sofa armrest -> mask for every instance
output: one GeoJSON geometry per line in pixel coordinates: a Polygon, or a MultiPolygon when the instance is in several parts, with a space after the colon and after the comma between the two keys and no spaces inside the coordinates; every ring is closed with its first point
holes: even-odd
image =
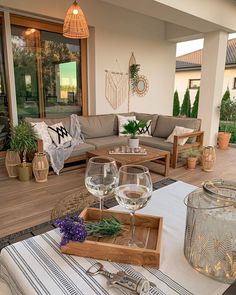
{"type": "Polygon", "coordinates": [[[177,135],[173,136],[178,138],[177,139],[185,138],[188,137],[192,138],[193,137],[199,137],[204,135],[204,132],[202,131],[194,131],[196,132],[186,133],[181,135],[177,135]]]}

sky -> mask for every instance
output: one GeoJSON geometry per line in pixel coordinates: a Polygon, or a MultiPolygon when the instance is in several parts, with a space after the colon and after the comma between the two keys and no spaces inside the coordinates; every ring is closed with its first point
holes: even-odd
{"type": "MultiPolygon", "coordinates": [[[[204,43],[203,39],[199,39],[195,40],[189,41],[178,43],[177,44],[176,56],[178,56],[186,54],[190,52],[198,50],[203,48],[203,43],[204,43]]],[[[231,39],[236,38],[236,33],[231,33],[233,34],[229,34],[229,39],[231,39]]]]}

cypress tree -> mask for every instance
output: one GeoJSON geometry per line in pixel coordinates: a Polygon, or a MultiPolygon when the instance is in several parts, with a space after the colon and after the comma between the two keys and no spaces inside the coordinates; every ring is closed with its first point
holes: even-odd
{"type": "Polygon", "coordinates": [[[179,116],[180,110],[180,105],[178,91],[176,90],[174,94],[173,107],[173,116],[179,116]]]}
{"type": "MultiPolygon", "coordinates": [[[[221,101],[221,107],[219,108],[223,109],[224,108],[224,104],[228,102],[229,100],[230,102],[230,92],[228,86],[227,89],[224,94],[221,101]]],[[[226,116],[225,116],[223,111],[221,112],[220,110],[220,120],[223,121],[227,120],[226,116]]]]}
{"type": "Polygon", "coordinates": [[[191,113],[191,106],[190,95],[189,90],[187,87],[184,97],[183,102],[181,108],[181,115],[183,116],[190,117],[191,113]]]}
{"type": "Polygon", "coordinates": [[[197,118],[198,114],[199,97],[199,96],[199,87],[195,96],[195,98],[192,109],[191,116],[193,118],[197,118]]]}
{"type": "Polygon", "coordinates": [[[224,94],[222,98],[222,102],[225,101],[229,100],[230,98],[230,92],[228,86],[227,89],[224,94]]]}

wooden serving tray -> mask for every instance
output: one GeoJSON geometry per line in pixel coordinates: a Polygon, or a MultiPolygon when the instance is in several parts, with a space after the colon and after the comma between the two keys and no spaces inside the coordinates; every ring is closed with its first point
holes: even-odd
{"type": "MultiPolygon", "coordinates": [[[[120,220],[124,226],[124,229],[120,236],[112,237],[108,237],[102,238],[90,237],[83,243],[71,241],[64,246],[61,246],[62,253],[110,261],[137,265],[150,266],[159,268],[160,260],[160,250],[163,221],[162,217],[138,214],[135,214],[135,236],[144,243],[145,247],[143,248],[131,248],[127,245],[130,235],[130,217],[129,213],[107,210],[103,210],[103,218],[110,218],[113,216],[120,220]]],[[[87,221],[95,221],[100,219],[100,210],[93,208],[85,208],[79,215],[87,221]]]]}

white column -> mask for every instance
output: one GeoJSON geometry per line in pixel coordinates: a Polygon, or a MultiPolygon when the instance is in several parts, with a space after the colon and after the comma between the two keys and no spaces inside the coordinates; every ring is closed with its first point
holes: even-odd
{"type": "Polygon", "coordinates": [[[16,98],[15,83],[14,67],[13,58],[12,48],[11,37],[11,31],[10,16],[8,11],[4,11],[4,51],[6,63],[6,67],[7,87],[7,91],[9,106],[10,116],[13,126],[18,125],[17,106],[16,98]]]}
{"type": "Polygon", "coordinates": [[[218,107],[221,103],[222,93],[224,74],[228,33],[221,31],[212,32],[205,35],[204,42],[202,65],[199,107],[198,117],[202,119],[202,125],[201,129],[205,132],[204,139],[204,145],[216,145],[217,140],[217,136],[219,124],[219,111],[218,107]]]}

